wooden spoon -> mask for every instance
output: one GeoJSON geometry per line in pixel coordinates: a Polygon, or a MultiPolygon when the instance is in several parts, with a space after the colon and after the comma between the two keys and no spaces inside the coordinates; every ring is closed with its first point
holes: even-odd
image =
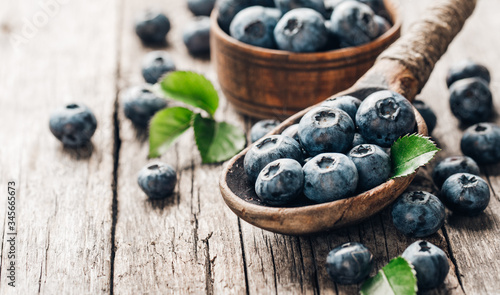
{"type": "MultiPolygon", "coordinates": [[[[247,178],[243,165],[243,159],[249,147],[230,160],[223,171],[220,181],[220,187],[223,198],[232,211],[242,219],[258,227],[274,232],[293,235],[307,234],[329,230],[357,223],[377,213],[390,204],[409,186],[416,174],[390,180],[368,191],[349,198],[321,204],[306,204],[296,207],[271,207],[261,202],[255,193],[254,186],[247,178]]],[[[398,92],[411,101],[426,83],[434,66],[475,8],[476,0],[439,0],[429,7],[421,19],[412,25],[407,33],[380,55],[374,66],[349,89],[332,96],[351,95],[362,99],[377,90],[388,89],[398,92]]],[[[318,104],[310,107],[290,117],[268,134],[279,134],[287,127],[298,122],[303,115],[318,104]]],[[[419,134],[427,135],[427,126],[415,109],[419,134]]]]}

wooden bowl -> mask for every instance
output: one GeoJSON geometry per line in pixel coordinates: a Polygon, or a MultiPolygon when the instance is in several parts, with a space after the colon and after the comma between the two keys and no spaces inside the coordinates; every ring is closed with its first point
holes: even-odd
{"type": "Polygon", "coordinates": [[[266,49],[246,44],[231,37],[220,28],[217,21],[217,13],[215,9],[211,16],[211,44],[212,60],[215,64],[219,82],[224,95],[237,111],[249,116],[259,118],[276,118],[283,119],[350,87],[373,65],[378,55],[400,36],[401,21],[398,14],[394,0],[386,0],[385,3],[393,24],[390,30],[372,42],[360,46],[316,53],[294,53],[286,51],[266,49]]]}

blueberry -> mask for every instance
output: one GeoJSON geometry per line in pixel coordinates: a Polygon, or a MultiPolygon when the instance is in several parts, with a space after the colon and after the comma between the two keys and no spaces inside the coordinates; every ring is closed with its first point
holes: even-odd
{"type": "Polygon", "coordinates": [[[192,22],[188,23],[184,29],[183,34],[183,41],[190,54],[195,55],[206,53],[210,52],[210,18],[202,16],[203,17],[198,17],[192,22]]]}
{"type": "Polygon", "coordinates": [[[244,168],[249,180],[253,182],[257,179],[259,173],[266,165],[275,160],[283,158],[288,158],[297,160],[298,162],[302,162],[303,158],[302,152],[299,143],[287,136],[279,135],[272,135],[263,138],[258,141],[252,146],[250,148],[246,154],[244,160],[244,168]]]}
{"type": "Polygon", "coordinates": [[[232,21],[236,14],[247,7],[251,6],[251,0],[219,0],[216,5],[218,8],[218,13],[217,17],[218,23],[222,30],[229,34],[229,28],[232,21]]]}
{"type": "Polygon", "coordinates": [[[269,8],[265,8],[261,6],[251,6],[253,7],[246,8],[239,12],[234,18],[230,26],[230,35],[234,38],[242,42],[252,45],[267,48],[275,48],[276,46],[273,35],[273,31],[278,21],[280,16],[277,11],[269,8]]]}
{"type": "Polygon", "coordinates": [[[368,142],[363,138],[361,134],[357,133],[355,133],[354,136],[352,144],[352,147],[354,147],[361,144],[367,144],[368,142]]]}
{"type": "Polygon", "coordinates": [[[323,106],[340,109],[344,111],[350,116],[354,123],[355,119],[356,113],[361,103],[361,100],[352,96],[341,96],[339,97],[329,98],[322,103],[321,106],[323,106]]]}
{"type": "Polygon", "coordinates": [[[441,198],[446,206],[455,213],[471,216],[475,216],[481,213],[488,205],[490,198],[490,193],[488,185],[483,179],[476,175],[465,173],[457,173],[449,177],[444,183],[441,192],[441,198]]]}
{"type": "Polygon", "coordinates": [[[51,114],[49,124],[50,129],[54,136],[66,146],[71,148],[83,146],[89,142],[97,127],[97,122],[95,117],[91,110],[86,106],[82,104],[72,103],[56,110],[51,114]]]}
{"type": "Polygon", "coordinates": [[[370,273],[374,265],[373,256],[371,253],[363,244],[355,242],[350,242],[339,246],[330,251],[326,259],[326,268],[332,280],[337,283],[345,285],[348,284],[357,284],[362,282],[370,273]]]}
{"type": "Polygon", "coordinates": [[[187,0],[187,4],[189,9],[194,15],[199,16],[210,16],[211,12],[213,9],[216,1],[214,0],[187,0]]]}
{"type": "Polygon", "coordinates": [[[276,120],[268,119],[267,120],[263,120],[259,121],[253,125],[250,131],[250,138],[252,143],[256,142],[258,140],[263,137],[277,126],[278,126],[280,122],[276,120]]]}
{"type": "Polygon", "coordinates": [[[143,60],[142,67],[142,74],[146,82],[152,84],[156,83],[165,73],[175,70],[175,66],[173,60],[167,52],[163,51],[153,51],[145,55],[143,60]]]}
{"type": "Polygon", "coordinates": [[[484,66],[473,61],[469,60],[463,60],[450,68],[447,74],[446,81],[448,88],[456,81],[466,78],[478,77],[483,79],[488,84],[490,83],[491,79],[488,69],[484,66]]]}
{"type": "Polygon", "coordinates": [[[290,11],[294,9],[301,8],[309,8],[314,10],[320,13],[321,15],[326,16],[326,9],[323,0],[275,0],[275,4],[278,9],[280,9],[280,10],[283,15],[290,11]]]}
{"type": "Polygon", "coordinates": [[[370,144],[363,144],[355,147],[348,153],[348,157],[352,160],[356,167],[358,172],[358,186],[361,191],[366,191],[383,183],[388,179],[391,173],[391,162],[390,157],[383,149],[378,146],[370,144]]]}
{"type": "Polygon", "coordinates": [[[331,16],[331,29],[334,34],[340,37],[340,39],[348,45],[355,46],[361,45],[369,42],[377,37],[379,32],[378,24],[374,19],[374,12],[370,7],[362,3],[355,1],[344,1],[336,7],[331,16]]]}
{"type": "Polygon", "coordinates": [[[472,124],[486,121],[492,115],[493,106],[492,95],[488,85],[482,78],[466,78],[453,83],[450,88],[450,107],[453,114],[462,122],[468,124],[472,124]]]}
{"type": "Polygon", "coordinates": [[[329,34],[325,26],[325,21],[321,14],[314,10],[307,8],[297,8],[286,13],[278,22],[274,30],[274,34],[275,40],[279,49],[295,52],[315,52],[326,46],[329,34]]]}
{"type": "Polygon", "coordinates": [[[378,28],[378,32],[377,37],[382,35],[386,32],[389,31],[392,26],[391,25],[384,17],[378,15],[374,15],[374,20],[377,24],[378,28]]]}
{"type": "Polygon", "coordinates": [[[494,164],[500,161],[500,126],[490,123],[479,123],[466,129],[461,140],[461,149],[464,155],[466,155],[470,157],[480,164],[494,164]]]}
{"type": "Polygon", "coordinates": [[[356,115],[356,122],[360,133],[368,142],[377,144],[382,147],[390,147],[395,140],[402,136],[413,132],[415,127],[415,115],[411,103],[398,93],[387,90],[376,92],[368,96],[361,104],[356,115]]]}
{"type": "Polygon", "coordinates": [[[138,183],[140,187],[144,192],[150,199],[161,199],[165,198],[169,196],[173,193],[177,180],[175,169],[171,166],[167,164],[163,163],[154,164],[148,165],[141,169],[138,174],[138,183]]]}
{"type": "Polygon", "coordinates": [[[147,127],[151,118],[158,111],[168,106],[166,100],[157,96],[150,90],[148,86],[144,85],[145,86],[137,86],[126,89],[122,97],[124,112],[125,116],[130,119],[135,126],[143,128],[147,127]]]}
{"type": "Polygon", "coordinates": [[[300,141],[298,133],[299,124],[294,124],[290,126],[283,130],[281,134],[287,136],[288,136],[294,139],[298,142],[300,143],[300,141]]]}
{"type": "Polygon", "coordinates": [[[321,106],[312,109],[303,116],[299,123],[299,136],[300,142],[308,153],[313,156],[326,152],[345,152],[350,148],[353,140],[355,127],[353,122],[347,113],[339,109],[335,109],[321,106]]]}
{"type": "Polygon", "coordinates": [[[413,191],[402,194],[395,202],[392,209],[392,217],[394,226],[401,232],[406,235],[412,237],[424,237],[432,234],[438,231],[443,226],[445,217],[445,207],[437,197],[427,192],[421,191],[413,191]]]}
{"type": "Polygon", "coordinates": [[[273,206],[280,206],[288,204],[299,196],[303,189],[304,177],[301,164],[294,159],[279,159],[267,164],[259,174],[255,184],[255,190],[258,196],[266,203],[273,206]]]}
{"type": "Polygon", "coordinates": [[[437,123],[437,118],[433,110],[424,102],[420,100],[413,100],[413,105],[417,110],[423,118],[426,124],[428,129],[428,133],[431,134],[435,127],[437,123]]]}
{"type": "Polygon", "coordinates": [[[304,193],[307,198],[318,203],[328,202],[345,198],[352,196],[356,189],[358,182],[358,173],[355,165],[346,155],[338,153],[324,153],[316,156],[310,160],[303,166],[304,176],[304,193]]]}
{"type": "Polygon", "coordinates": [[[452,175],[458,173],[468,173],[476,175],[480,175],[480,170],[476,162],[472,158],[465,156],[454,156],[452,157],[448,157],[438,163],[435,167],[433,171],[432,176],[434,182],[438,188],[441,188],[446,179],[452,175]]]}
{"type": "Polygon", "coordinates": [[[135,28],[136,33],[139,37],[144,43],[155,44],[160,44],[165,43],[166,36],[170,29],[170,22],[167,16],[160,12],[149,10],[144,12],[136,19],[135,28]]]}
{"type": "Polygon", "coordinates": [[[429,242],[420,240],[413,243],[403,252],[402,257],[404,258],[413,265],[416,273],[417,281],[419,290],[425,290],[434,288],[443,283],[449,271],[449,263],[446,254],[441,249],[429,242]]]}

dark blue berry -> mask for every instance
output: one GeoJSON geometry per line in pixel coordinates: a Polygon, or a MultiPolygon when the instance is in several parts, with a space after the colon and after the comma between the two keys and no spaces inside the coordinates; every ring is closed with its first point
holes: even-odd
{"type": "Polygon", "coordinates": [[[198,17],[193,21],[187,24],[183,32],[183,41],[190,54],[195,55],[206,53],[210,52],[210,18],[202,16],[203,17],[198,17]]]}
{"type": "Polygon", "coordinates": [[[466,129],[461,140],[461,149],[464,155],[466,155],[470,157],[480,164],[494,164],[500,162],[500,126],[490,123],[478,123],[466,129]]]}
{"type": "Polygon", "coordinates": [[[326,16],[326,9],[323,0],[275,0],[275,4],[278,9],[280,9],[280,10],[283,15],[290,11],[294,9],[301,8],[309,8],[314,10],[320,13],[321,15],[326,16]]]}
{"type": "Polygon", "coordinates": [[[339,109],[335,109],[321,106],[312,109],[303,116],[299,123],[299,136],[300,142],[307,152],[312,156],[327,152],[346,152],[351,146],[354,136],[355,125],[347,113],[339,109]]]}
{"type": "Polygon", "coordinates": [[[361,100],[355,97],[351,96],[341,96],[339,97],[329,98],[322,103],[321,106],[324,106],[333,108],[337,108],[344,111],[350,116],[354,123],[355,123],[355,119],[356,113],[361,103],[361,100]]]}
{"type": "Polygon", "coordinates": [[[377,37],[382,35],[386,32],[389,31],[392,26],[391,25],[384,17],[378,15],[374,15],[374,21],[377,23],[378,27],[378,32],[377,37]]]}
{"type": "Polygon", "coordinates": [[[144,78],[147,83],[154,84],[165,74],[171,71],[175,71],[175,65],[172,59],[168,53],[164,51],[153,51],[145,55],[143,60],[142,67],[142,74],[144,78]]]}
{"type": "Polygon", "coordinates": [[[446,79],[447,86],[450,87],[454,82],[462,79],[475,77],[482,78],[489,85],[491,78],[488,69],[484,66],[473,61],[469,60],[462,60],[461,62],[457,63],[449,69],[446,79]]]}
{"type": "Polygon", "coordinates": [[[136,33],[143,42],[149,44],[161,44],[166,42],[166,36],[170,29],[170,22],[166,15],[160,12],[148,10],[144,12],[136,19],[135,28],[136,33]]]}
{"type": "Polygon", "coordinates": [[[229,28],[232,21],[236,14],[242,10],[246,8],[251,6],[255,6],[274,7],[274,0],[221,0],[217,2],[218,11],[217,20],[219,25],[224,32],[229,33],[229,28]]]}
{"type": "Polygon", "coordinates": [[[333,201],[349,197],[353,195],[356,189],[358,182],[358,173],[355,165],[346,155],[338,153],[324,153],[316,156],[310,160],[303,166],[304,176],[304,193],[306,197],[315,202],[320,203],[333,201]]]}
{"type": "Polygon", "coordinates": [[[336,7],[331,16],[331,27],[332,33],[340,37],[341,41],[352,46],[358,46],[369,42],[377,37],[379,33],[378,23],[374,19],[374,12],[370,7],[362,3],[355,1],[344,1],[336,7]]]}
{"type": "Polygon", "coordinates": [[[254,6],[243,9],[235,16],[230,26],[230,35],[234,38],[242,42],[252,45],[271,49],[276,47],[273,32],[280,17],[279,12],[275,9],[269,8],[265,8],[261,6],[254,6]]]}
{"type": "Polygon", "coordinates": [[[155,163],[147,166],[141,169],[138,174],[138,183],[140,187],[144,192],[150,199],[162,199],[167,197],[171,195],[175,188],[177,180],[175,169],[171,166],[167,164],[163,163],[155,163]]]}
{"type": "Polygon", "coordinates": [[[482,78],[467,78],[454,82],[450,87],[450,107],[453,114],[462,122],[466,124],[471,124],[483,122],[489,119],[492,113],[493,107],[492,95],[488,85],[482,78]]]}
{"type": "Polygon", "coordinates": [[[266,203],[273,206],[280,206],[285,205],[297,198],[302,191],[303,187],[304,177],[301,164],[294,159],[279,159],[267,164],[259,174],[255,184],[255,190],[258,196],[266,203]]]}
{"type": "Polygon", "coordinates": [[[432,234],[438,231],[444,223],[445,217],[445,207],[437,197],[427,192],[421,191],[413,191],[405,193],[398,198],[394,204],[392,210],[392,217],[394,226],[401,232],[406,235],[412,237],[424,237],[432,234]]]}
{"type": "Polygon", "coordinates": [[[250,131],[250,138],[252,143],[257,141],[258,140],[263,137],[277,126],[278,126],[280,122],[276,120],[268,119],[266,120],[262,120],[255,123],[252,127],[250,131]]]}
{"type": "Polygon", "coordinates": [[[483,179],[476,175],[465,173],[457,173],[449,177],[444,183],[441,190],[441,198],[446,206],[455,213],[471,216],[476,216],[485,210],[489,203],[490,197],[490,193],[488,185],[483,179]]]}
{"type": "Polygon", "coordinates": [[[97,127],[97,122],[95,117],[91,110],[86,106],[82,104],[72,103],[56,110],[50,115],[49,127],[54,136],[64,144],[65,146],[73,148],[83,146],[89,142],[97,127]]]}
{"type": "Polygon", "coordinates": [[[266,165],[275,160],[283,158],[288,158],[297,160],[298,162],[302,162],[303,156],[300,146],[295,140],[287,136],[279,135],[271,135],[263,138],[256,142],[247,152],[244,159],[244,168],[249,180],[253,182],[257,179],[259,173],[266,165]]]}
{"type": "Polygon", "coordinates": [[[480,170],[476,162],[472,158],[465,156],[453,156],[444,159],[437,164],[434,169],[432,175],[433,180],[435,184],[440,189],[446,179],[452,175],[458,173],[468,173],[476,175],[480,175],[480,170]]]}
{"type": "Polygon", "coordinates": [[[400,137],[413,132],[415,127],[415,116],[413,108],[410,102],[404,96],[392,91],[385,90],[376,92],[368,96],[361,104],[356,115],[356,123],[359,129],[359,133],[370,143],[374,143],[382,147],[390,147],[394,141],[400,137]]]}
{"type": "Polygon", "coordinates": [[[145,86],[137,86],[126,89],[122,96],[122,100],[125,116],[130,119],[135,126],[143,128],[147,127],[151,118],[153,117],[156,112],[168,106],[166,100],[155,95],[148,86],[144,85],[145,86]]]}
{"type": "Polygon", "coordinates": [[[290,126],[283,130],[281,134],[287,136],[288,136],[294,139],[298,142],[300,143],[300,141],[298,133],[299,124],[294,124],[290,126]]]}
{"type": "Polygon", "coordinates": [[[366,191],[383,183],[388,179],[391,173],[391,162],[390,157],[383,149],[378,146],[370,144],[363,144],[355,147],[348,153],[348,157],[352,160],[356,167],[358,172],[358,188],[362,191],[366,191]]]}
{"type": "Polygon", "coordinates": [[[324,19],[320,13],[314,10],[307,8],[297,8],[286,13],[278,22],[274,30],[274,37],[279,49],[295,52],[315,52],[325,47],[327,43],[329,34],[326,28],[324,19]]]}
{"type": "Polygon", "coordinates": [[[428,129],[428,133],[431,134],[435,127],[437,123],[437,118],[433,110],[424,102],[420,100],[413,100],[413,105],[417,110],[423,118],[426,124],[428,129]]]}
{"type": "Polygon", "coordinates": [[[337,283],[345,285],[348,284],[356,284],[360,283],[367,278],[371,271],[374,263],[372,254],[363,244],[355,242],[350,242],[339,246],[330,251],[326,259],[326,268],[332,280],[337,283]]]}
{"type": "Polygon", "coordinates": [[[194,15],[199,16],[210,16],[211,12],[213,9],[216,1],[214,0],[187,0],[187,4],[189,9],[194,15]]]}
{"type": "Polygon", "coordinates": [[[404,258],[413,265],[416,273],[417,281],[419,290],[425,290],[434,288],[443,283],[449,271],[449,263],[446,254],[438,247],[426,241],[419,240],[413,243],[403,252],[402,257],[404,258]]]}

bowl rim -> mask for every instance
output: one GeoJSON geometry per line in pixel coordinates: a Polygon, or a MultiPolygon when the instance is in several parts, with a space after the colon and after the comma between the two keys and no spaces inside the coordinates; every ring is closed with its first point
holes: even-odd
{"type": "Polygon", "coordinates": [[[402,24],[399,10],[396,4],[396,0],[384,0],[389,14],[393,23],[390,29],[372,41],[361,45],[318,52],[300,53],[276,49],[270,49],[252,45],[239,41],[228,34],[219,26],[217,19],[218,15],[218,10],[216,6],[210,15],[211,29],[212,33],[225,42],[251,55],[259,55],[271,59],[275,58],[281,60],[285,57],[291,60],[304,61],[311,61],[334,59],[343,59],[352,58],[358,55],[362,55],[374,48],[385,46],[387,42],[400,32],[402,24]]]}

